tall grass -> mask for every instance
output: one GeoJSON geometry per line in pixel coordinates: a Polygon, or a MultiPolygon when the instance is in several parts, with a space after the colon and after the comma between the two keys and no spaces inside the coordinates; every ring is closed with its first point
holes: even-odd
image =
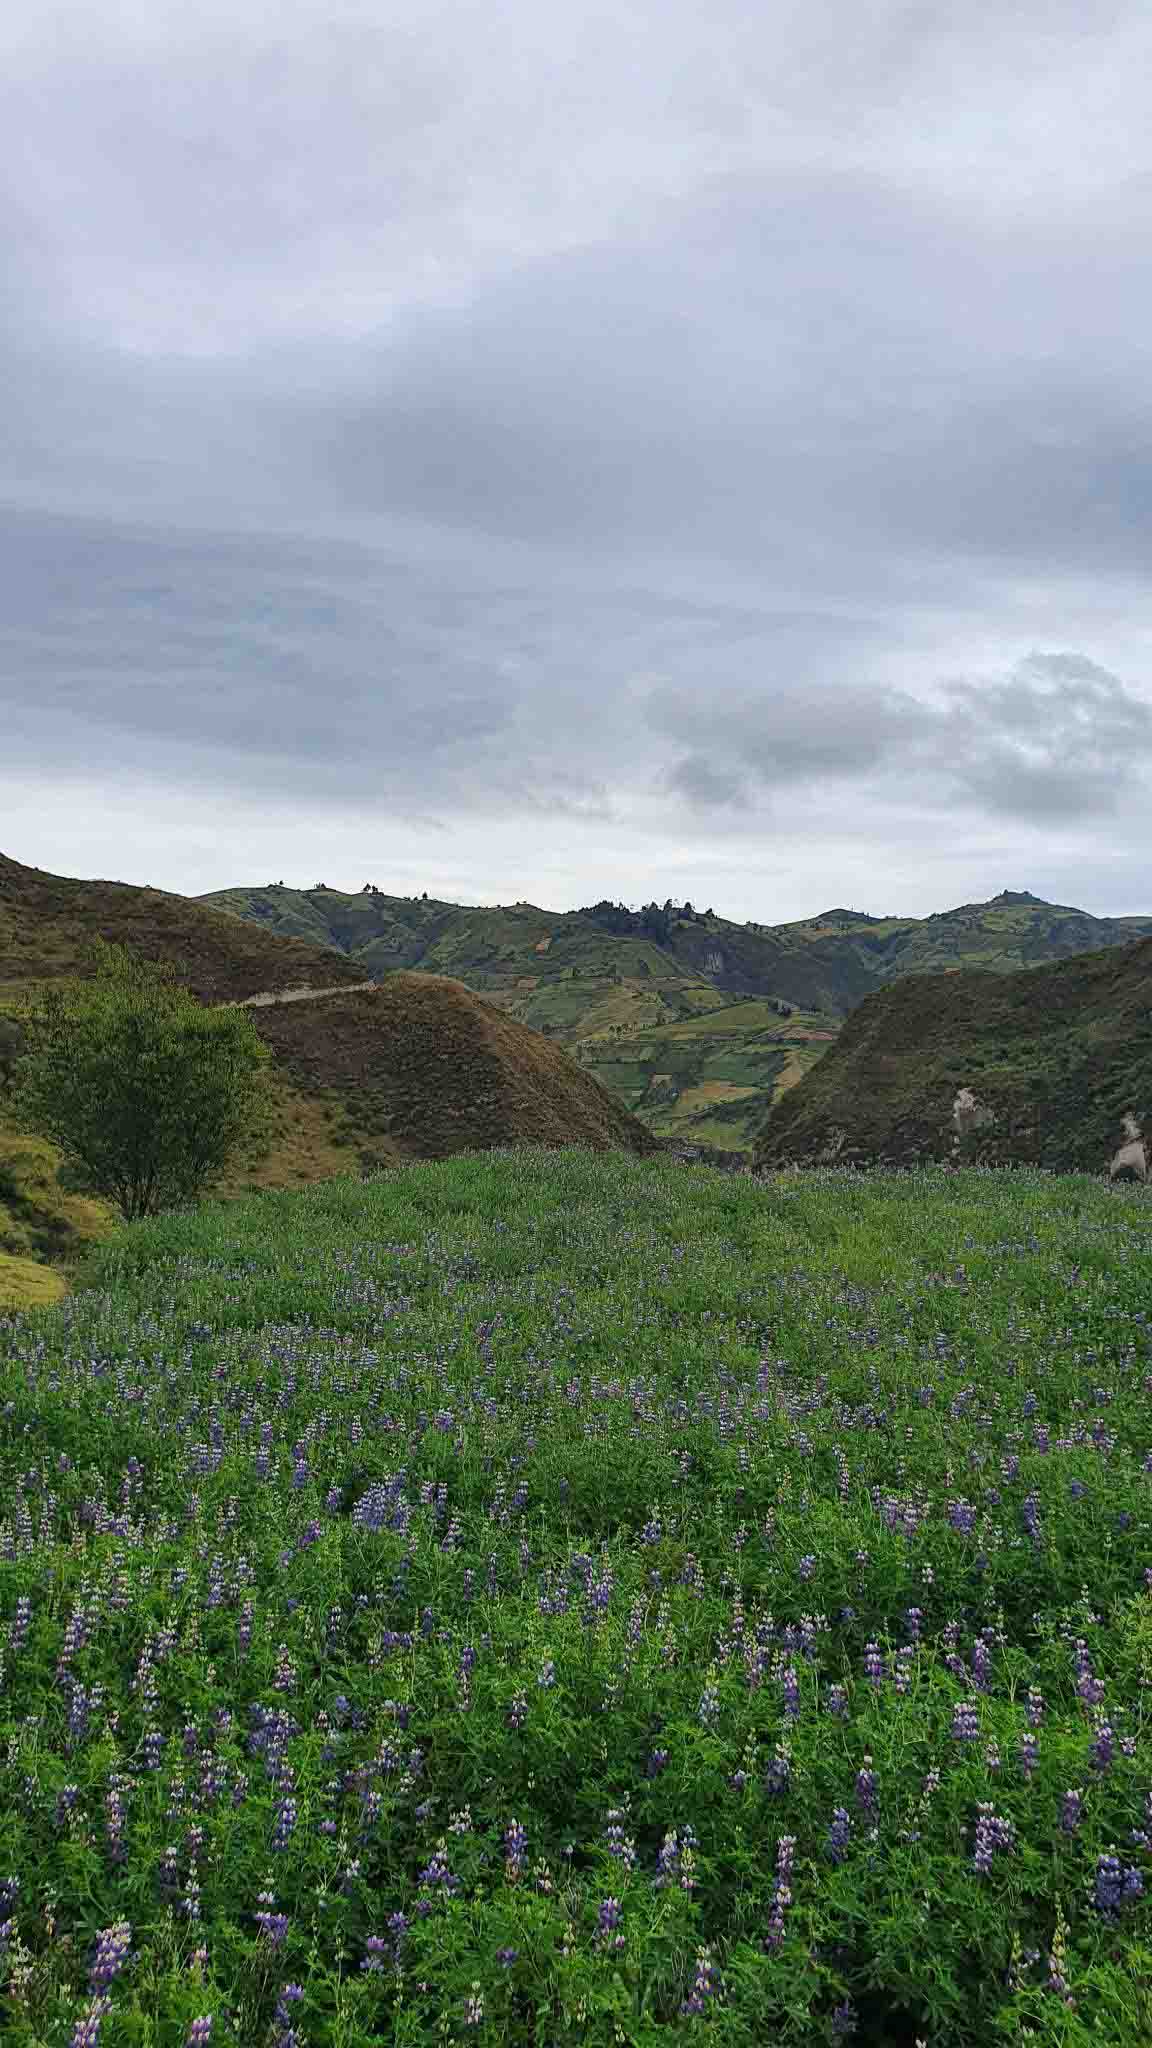
{"type": "Polygon", "coordinates": [[[756,1181],[594,1152],[498,1151],[135,1223],[95,1250],[62,1305],[0,1319],[0,2035],[5,2044],[356,2048],[368,2043],[812,2043],[1133,2043],[1152,2038],[1149,1858],[1152,1853],[1152,1204],[1147,1190],[1031,1171],[816,1172],[756,1181]]]}

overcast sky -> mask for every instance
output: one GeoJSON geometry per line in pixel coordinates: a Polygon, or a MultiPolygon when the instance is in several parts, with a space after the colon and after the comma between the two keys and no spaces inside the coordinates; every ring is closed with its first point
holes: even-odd
{"type": "Polygon", "coordinates": [[[1104,914],[1152,913],[1152,130],[1148,121],[1152,14],[1144,0],[740,0],[194,0],[41,0],[0,13],[0,851],[51,871],[196,892],[271,879],[565,909],[600,898],[684,900],[738,919],[796,919],[833,905],[918,916],[1016,887],[1104,914]]]}

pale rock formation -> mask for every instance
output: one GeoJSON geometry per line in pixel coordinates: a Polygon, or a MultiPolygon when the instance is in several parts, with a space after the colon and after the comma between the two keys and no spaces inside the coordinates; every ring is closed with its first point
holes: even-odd
{"type": "Polygon", "coordinates": [[[1113,1157],[1109,1169],[1109,1178],[1123,1180],[1134,1179],[1147,1183],[1149,1163],[1147,1144],[1136,1118],[1132,1112],[1126,1112],[1123,1119],[1125,1142],[1113,1157]]]}
{"type": "Polygon", "coordinates": [[[995,1121],[993,1112],[985,1105],[981,1103],[968,1086],[962,1086],[954,1099],[952,1118],[954,1130],[952,1141],[953,1153],[959,1149],[963,1139],[977,1129],[995,1121]]]}

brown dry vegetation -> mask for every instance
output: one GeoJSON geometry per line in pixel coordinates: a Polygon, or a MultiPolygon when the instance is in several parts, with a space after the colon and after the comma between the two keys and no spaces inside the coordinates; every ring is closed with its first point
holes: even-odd
{"type": "Polygon", "coordinates": [[[378,987],[311,1004],[283,1005],[253,1013],[257,1030],[273,1051],[278,1066],[306,1096],[322,1090],[345,1107],[348,1122],[381,1164],[411,1158],[439,1159],[461,1151],[515,1144],[555,1146],[581,1144],[646,1154],[664,1149],[646,1128],[551,1041],[493,1007],[453,978],[400,972],[378,987]]]}
{"type": "MultiPolygon", "coordinates": [[[[506,1145],[581,1145],[646,1153],[667,1149],[558,1046],[449,977],[399,973],[378,988],[363,990],[363,967],[323,947],[265,932],[249,922],[180,897],[112,882],[68,880],[0,858],[0,1009],[15,1012],[37,985],[85,975],[87,946],[97,936],[128,947],[142,958],[175,965],[180,982],[204,1003],[236,1002],[266,991],[323,988],[326,998],[252,1008],[253,1025],[274,1054],[265,1079],[272,1098],[272,1144],[266,1155],[241,1151],[204,1193],[208,1199],[231,1199],[253,1188],[289,1188],[411,1161],[506,1145]]],[[[31,1306],[59,1295],[87,1246],[116,1227],[117,1211],[62,1176],[59,1152],[46,1140],[5,1129],[0,1111],[0,1307],[31,1306]]]]}
{"type": "Polygon", "coordinates": [[[0,994],[35,981],[84,972],[84,950],[96,937],[126,946],[145,960],[175,963],[185,984],[202,1002],[216,1003],[303,984],[319,988],[350,985],[364,980],[364,969],[336,951],[264,932],[258,925],[166,892],[108,881],[73,880],[24,866],[0,854],[0,994]]]}

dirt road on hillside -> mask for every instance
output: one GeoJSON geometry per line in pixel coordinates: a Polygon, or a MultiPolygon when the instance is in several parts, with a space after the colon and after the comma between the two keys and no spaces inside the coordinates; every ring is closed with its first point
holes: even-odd
{"type": "Polygon", "coordinates": [[[359,984],[351,984],[323,989],[299,988],[278,992],[263,992],[244,999],[239,999],[215,1006],[217,1007],[245,1007],[268,1006],[288,1002],[342,995],[376,987],[375,981],[366,981],[359,984]]]}

